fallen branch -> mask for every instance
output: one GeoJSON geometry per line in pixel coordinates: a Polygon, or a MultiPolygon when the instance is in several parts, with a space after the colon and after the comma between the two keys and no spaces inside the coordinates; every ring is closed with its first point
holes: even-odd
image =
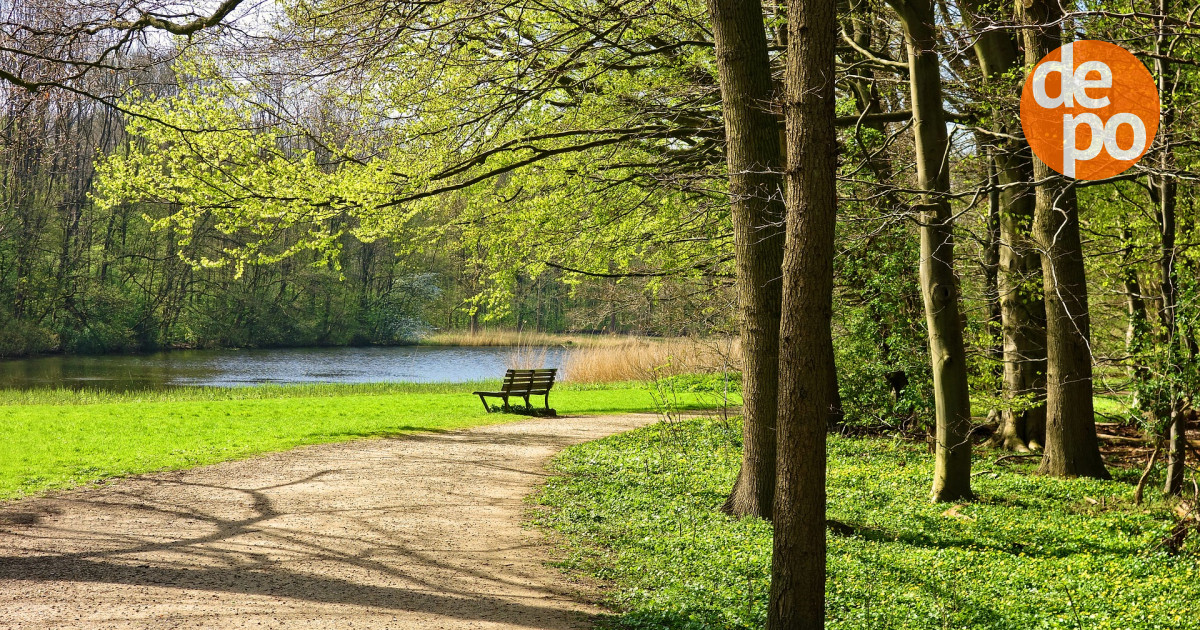
{"type": "Polygon", "coordinates": [[[1006,455],[999,458],[993,462],[993,465],[1012,459],[1025,458],[1037,457],[1041,457],[1043,455],[1040,453],[1030,453],[1026,454],[1016,454],[1006,455]]]}
{"type": "Polygon", "coordinates": [[[1142,501],[1144,488],[1147,482],[1153,467],[1156,462],[1161,450],[1161,441],[1155,443],[1155,447],[1148,464],[1145,469],[1138,482],[1134,492],[1134,501],[1135,505],[1140,505],[1142,501]]]}
{"type": "Polygon", "coordinates": [[[1097,439],[1108,443],[1136,446],[1147,445],[1151,442],[1144,438],[1138,438],[1114,435],[1101,433],[1097,433],[1097,439]]]}
{"type": "MultiPolygon", "coordinates": [[[[1152,442],[1150,439],[1114,435],[1102,433],[1097,433],[1097,439],[1108,443],[1136,446],[1150,446],[1152,442]]],[[[1200,448],[1200,440],[1187,439],[1188,445],[1194,448],[1200,448]]]]}

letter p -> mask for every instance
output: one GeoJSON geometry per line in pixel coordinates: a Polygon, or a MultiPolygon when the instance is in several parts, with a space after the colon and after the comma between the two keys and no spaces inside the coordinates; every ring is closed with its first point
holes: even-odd
{"type": "Polygon", "coordinates": [[[1063,114],[1063,136],[1064,140],[1063,155],[1064,174],[1070,177],[1076,177],[1076,161],[1088,161],[1098,156],[1104,145],[1104,124],[1096,114],[1084,113],[1077,116],[1063,114]],[[1076,129],[1080,124],[1087,124],[1091,129],[1091,139],[1088,148],[1080,150],[1077,146],[1076,129]]]}

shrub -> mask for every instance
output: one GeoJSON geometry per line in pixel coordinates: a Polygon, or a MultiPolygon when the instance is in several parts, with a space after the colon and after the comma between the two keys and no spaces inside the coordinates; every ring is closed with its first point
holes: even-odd
{"type": "Polygon", "coordinates": [[[43,328],[26,322],[9,319],[4,314],[0,314],[0,319],[5,319],[5,324],[0,327],[0,357],[18,357],[53,350],[55,345],[52,336],[43,328]]]}

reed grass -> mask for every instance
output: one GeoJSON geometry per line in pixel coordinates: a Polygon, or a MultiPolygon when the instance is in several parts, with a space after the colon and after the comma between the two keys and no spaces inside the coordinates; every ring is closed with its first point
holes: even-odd
{"type": "Polygon", "coordinates": [[[562,334],[521,332],[501,329],[487,329],[474,333],[463,331],[439,333],[421,340],[426,345],[510,347],[505,359],[508,369],[536,369],[545,367],[550,347],[566,347],[559,380],[579,384],[633,382],[643,382],[662,377],[720,372],[740,369],[740,344],[728,338],[667,338],[618,335],[562,334]]]}
{"type": "Polygon", "coordinates": [[[505,362],[507,368],[521,370],[546,368],[549,347],[544,345],[519,345],[513,347],[506,353],[505,362]]]}
{"type": "Polygon", "coordinates": [[[734,340],[717,338],[703,339],[681,338],[650,339],[642,338],[627,338],[622,342],[603,346],[572,348],[564,356],[563,375],[564,380],[577,383],[591,383],[653,380],[657,378],[738,370],[741,364],[740,345],[734,340]]]}

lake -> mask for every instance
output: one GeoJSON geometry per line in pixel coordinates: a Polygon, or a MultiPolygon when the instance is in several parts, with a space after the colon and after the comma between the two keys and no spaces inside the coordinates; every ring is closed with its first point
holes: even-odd
{"type": "MultiPolygon", "coordinates": [[[[26,359],[0,360],[0,388],[30,389],[47,387],[90,388],[119,391],[184,386],[232,387],[266,384],[401,382],[462,382],[501,378],[507,366],[507,361],[516,349],[503,347],[423,346],[392,347],[193,350],[181,350],[138,355],[79,356],[55,356],[26,359]]],[[[560,368],[564,352],[564,348],[547,348],[544,368],[560,368]]]]}

